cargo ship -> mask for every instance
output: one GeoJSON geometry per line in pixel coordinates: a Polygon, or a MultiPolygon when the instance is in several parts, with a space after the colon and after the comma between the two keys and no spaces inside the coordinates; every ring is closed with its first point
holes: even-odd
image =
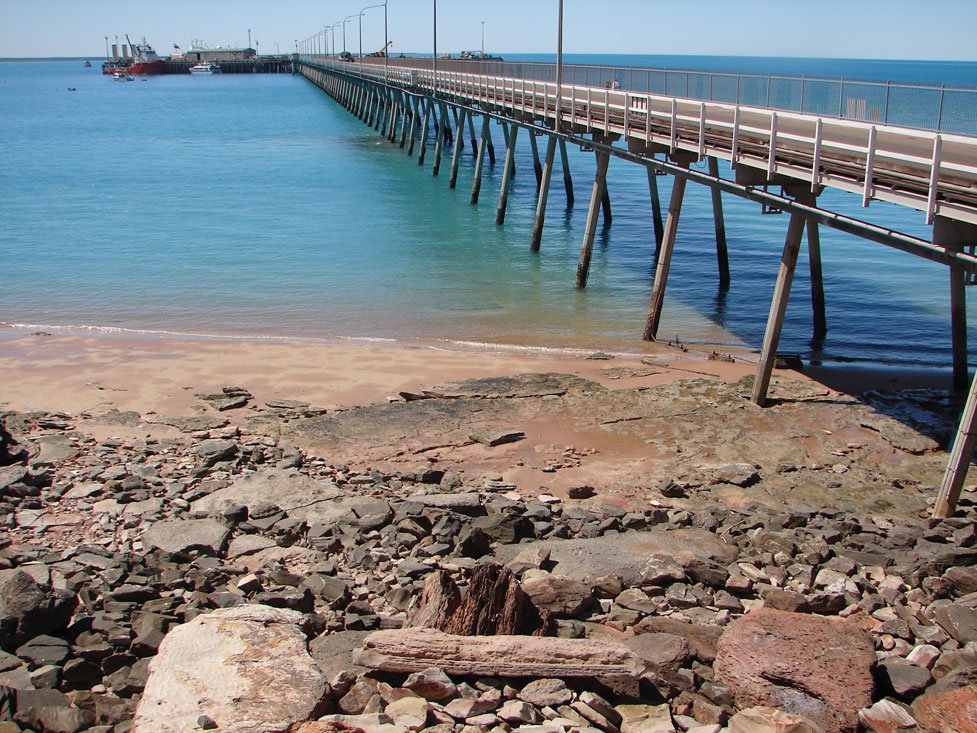
{"type": "Polygon", "coordinates": [[[158,75],[163,73],[165,65],[164,59],[158,56],[154,49],[148,44],[144,38],[142,44],[133,44],[126,35],[132,54],[131,57],[116,57],[102,65],[103,74],[112,75],[120,71],[130,75],[158,75]]]}

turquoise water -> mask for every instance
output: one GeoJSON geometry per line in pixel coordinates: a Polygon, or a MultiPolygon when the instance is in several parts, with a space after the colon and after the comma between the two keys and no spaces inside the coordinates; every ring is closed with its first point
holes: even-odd
{"type": "MultiPolygon", "coordinates": [[[[644,169],[614,160],[608,181],[615,214],[612,228],[599,230],[588,289],[576,291],[573,282],[594,165],[593,154],[570,149],[577,203],[569,209],[556,171],[541,254],[528,252],[536,193],[528,136],[522,135],[506,225],[494,225],[503,149],[501,127],[492,127],[499,162],[487,167],[480,206],[469,205],[473,160],[466,145],[457,191],[447,189],[447,161],[438,179],[425,167],[382,139],[301,77],[278,75],[172,76],[120,84],[73,62],[0,63],[0,140],[4,154],[0,174],[0,323],[226,335],[455,341],[567,348],[638,349],[650,291],[654,245],[644,169]]],[[[780,349],[815,356],[944,365],[949,362],[948,275],[940,266],[827,229],[821,233],[830,334],[820,349],[812,351],[810,297],[803,253],[780,349]]],[[[760,346],[786,227],[786,216],[761,216],[755,204],[724,198],[733,283],[727,292],[719,291],[709,193],[692,186],[687,195],[660,334],[665,338],[760,346]]],[[[858,198],[828,192],[821,203],[920,236],[929,236],[921,215],[881,203],[862,211],[858,198]]],[[[659,178],[664,204],[670,181],[659,178]]]]}

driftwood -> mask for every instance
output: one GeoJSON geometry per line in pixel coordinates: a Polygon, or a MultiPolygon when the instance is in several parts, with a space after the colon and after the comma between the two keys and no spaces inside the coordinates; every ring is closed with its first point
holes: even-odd
{"type": "Polygon", "coordinates": [[[462,636],[522,634],[546,637],[555,633],[555,622],[547,611],[539,609],[522,589],[511,571],[498,565],[487,563],[475,567],[465,597],[459,600],[460,592],[451,577],[442,571],[431,573],[425,582],[423,590],[417,602],[409,611],[406,626],[431,628],[462,636]]]}
{"type": "Polygon", "coordinates": [[[496,677],[569,678],[596,679],[620,694],[634,694],[645,666],[627,647],[615,642],[574,639],[501,635],[493,636],[467,636],[451,635],[432,629],[404,629],[374,632],[365,638],[361,649],[353,653],[353,660],[356,664],[385,672],[410,673],[436,667],[449,674],[496,677]]]}

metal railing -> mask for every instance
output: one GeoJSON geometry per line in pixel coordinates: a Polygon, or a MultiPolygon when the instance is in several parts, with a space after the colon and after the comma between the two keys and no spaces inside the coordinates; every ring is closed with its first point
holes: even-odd
{"type": "MultiPolygon", "coordinates": [[[[564,83],[569,85],[612,88],[624,91],[681,97],[687,99],[744,105],[923,130],[977,136],[977,89],[973,88],[825,78],[664,69],[659,68],[564,64],[564,83]]],[[[551,63],[472,61],[438,59],[439,71],[506,77],[556,83],[556,65],[551,63]]],[[[430,59],[414,58],[388,58],[385,63],[391,68],[430,68],[430,59]]],[[[366,58],[361,62],[383,65],[383,58],[366,58]]]]}

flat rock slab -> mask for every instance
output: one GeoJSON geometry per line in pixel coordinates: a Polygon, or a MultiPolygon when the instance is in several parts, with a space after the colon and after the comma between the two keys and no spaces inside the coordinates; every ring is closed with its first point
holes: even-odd
{"type": "Polygon", "coordinates": [[[969,668],[944,677],[913,702],[913,712],[921,728],[960,733],[977,733],[977,668],[969,668]]]}
{"type": "Polygon", "coordinates": [[[194,550],[214,555],[220,554],[226,545],[231,532],[229,528],[213,519],[198,519],[194,520],[168,520],[155,523],[142,534],[143,545],[147,550],[158,549],[169,554],[183,554],[194,550]]]}
{"type": "Polygon", "coordinates": [[[374,632],[364,639],[362,649],[353,655],[353,661],[359,665],[387,672],[412,673],[436,667],[451,675],[545,678],[573,678],[598,679],[613,689],[622,691],[635,690],[645,666],[631,651],[621,644],[606,641],[506,635],[492,636],[462,636],[446,634],[437,630],[416,628],[374,632]]]}
{"type": "Polygon", "coordinates": [[[148,681],[136,711],[133,733],[183,733],[199,729],[197,721],[202,714],[210,717],[224,733],[278,733],[317,714],[327,683],[306,649],[306,637],[299,627],[303,616],[297,612],[258,605],[246,605],[205,614],[173,629],[164,639],[157,655],[150,664],[148,681]]]}
{"type": "Polygon", "coordinates": [[[346,511],[345,507],[330,513],[327,503],[342,496],[342,492],[332,481],[318,480],[302,474],[279,470],[264,470],[242,475],[230,485],[193,502],[193,511],[204,511],[214,514],[231,505],[245,505],[251,507],[259,503],[272,503],[286,511],[290,516],[308,520],[321,521],[320,514],[339,516],[346,511]]]}
{"type": "Polygon", "coordinates": [[[783,710],[815,723],[827,733],[854,733],[858,724],[858,711],[871,705],[874,685],[872,671],[876,658],[873,643],[870,636],[853,624],[818,616],[761,608],[729,624],[721,637],[714,667],[718,680],[729,686],[735,696],[738,707],[767,706],[783,710]]]}
{"type": "Polygon", "coordinates": [[[713,533],[694,528],[683,528],[674,530],[655,529],[589,539],[547,540],[536,542],[500,546],[495,553],[496,560],[508,564],[520,553],[527,550],[545,550],[550,552],[550,561],[557,564],[552,573],[586,582],[614,574],[620,574],[626,586],[639,585],[647,571],[652,565],[652,557],[656,555],[672,556],[680,565],[689,565],[693,560],[714,561],[726,566],[738,557],[738,549],[721,541],[713,533]]]}

